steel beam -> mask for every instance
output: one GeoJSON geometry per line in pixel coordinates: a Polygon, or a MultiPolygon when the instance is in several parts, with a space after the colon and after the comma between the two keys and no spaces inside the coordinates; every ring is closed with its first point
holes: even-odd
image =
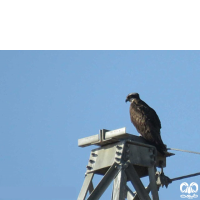
{"type": "Polygon", "coordinates": [[[113,189],[112,196],[112,200],[125,200],[127,191],[126,190],[126,186],[127,178],[124,170],[122,169],[115,178],[114,180],[113,189]]]}
{"type": "Polygon", "coordinates": [[[130,163],[126,169],[127,178],[129,178],[138,195],[140,200],[151,200],[142,183],[134,167],[133,167],[130,163]]]}

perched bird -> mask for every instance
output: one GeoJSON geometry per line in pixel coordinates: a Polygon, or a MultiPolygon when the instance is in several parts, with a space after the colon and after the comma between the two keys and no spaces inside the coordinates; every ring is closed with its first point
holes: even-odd
{"type": "Polygon", "coordinates": [[[147,141],[156,146],[159,152],[163,153],[167,150],[166,147],[163,142],[160,135],[161,123],[159,118],[157,114],[154,109],[153,109],[140,99],[140,97],[138,93],[130,93],[126,98],[126,103],[128,100],[131,104],[130,105],[130,115],[131,121],[136,128],[138,132],[142,135],[142,137],[146,139],[147,141]]]}

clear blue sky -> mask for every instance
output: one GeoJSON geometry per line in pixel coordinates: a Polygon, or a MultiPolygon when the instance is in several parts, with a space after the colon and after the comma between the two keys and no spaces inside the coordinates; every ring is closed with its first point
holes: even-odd
{"type": "MultiPolygon", "coordinates": [[[[42,200],[46,199],[59,200],[76,200],[82,185],[90,152],[94,147],[80,148],[77,143],[78,139],[98,133],[103,128],[112,130],[117,128],[126,127],[128,133],[139,135],[129,120],[129,104],[124,102],[127,94],[133,92],[138,92],[143,100],[156,110],[162,124],[161,134],[164,142],[169,147],[200,151],[199,141],[200,101],[200,51],[194,51],[0,51],[0,113],[0,133],[1,137],[0,144],[0,200],[29,200],[42,200]]],[[[165,174],[171,178],[192,173],[200,172],[200,156],[187,153],[174,152],[176,155],[167,159],[167,166],[164,170],[165,174]]],[[[179,200],[181,193],[179,188],[182,181],[176,181],[167,188],[161,188],[159,192],[160,200],[179,200]]],[[[184,180],[189,183],[194,182],[200,184],[200,176],[184,180]]],[[[105,194],[103,199],[111,199],[111,190],[105,194]]]]}

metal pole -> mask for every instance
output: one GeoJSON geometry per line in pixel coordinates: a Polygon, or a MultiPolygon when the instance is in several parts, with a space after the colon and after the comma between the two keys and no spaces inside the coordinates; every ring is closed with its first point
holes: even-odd
{"type": "Polygon", "coordinates": [[[86,174],[84,182],[80,192],[77,200],[85,200],[86,194],[87,196],[88,189],[91,183],[92,179],[94,175],[94,173],[88,173],[90,174],[86,174]]]}

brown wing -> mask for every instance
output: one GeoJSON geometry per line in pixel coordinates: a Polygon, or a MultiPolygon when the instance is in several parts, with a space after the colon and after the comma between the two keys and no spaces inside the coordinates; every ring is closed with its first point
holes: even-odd
{"type": "Polygon", "coordinates": [[[132,102],[130,106],[130,114],[131,120],[134,125],[139,133],[147,140],[154,143],[159,146],[163,148],[161,149],[166,149],[165,145],[163,143],[160,135],[161,123],[158,116],[156,112],[144,102],[142,100],[138,100],[133,102],[132,102]]]}

